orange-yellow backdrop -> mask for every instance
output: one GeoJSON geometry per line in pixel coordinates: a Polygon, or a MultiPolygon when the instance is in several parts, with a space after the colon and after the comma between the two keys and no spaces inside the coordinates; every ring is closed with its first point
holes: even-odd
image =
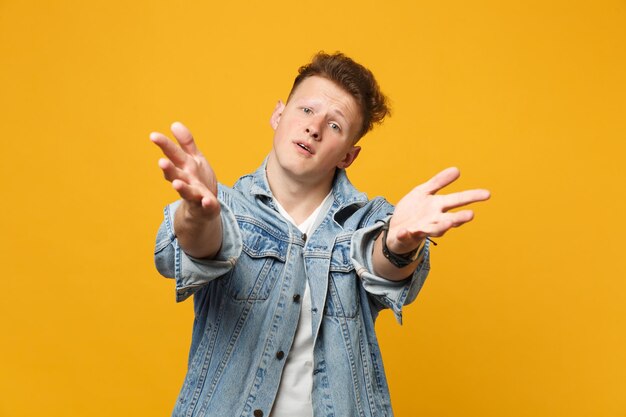
{"type": "Polygon", "coordinates": [[[626,306],[624,165],[626,152],[626,3],[622,0],[587,1],[377,2],[373,1],[261,2],[68,1],[42,2],[0,0],[1,231],[2,287],[0,294],[0,416],[168,416],[184,375],[192,320],[192,303],[175,304],[172,281],[160,278],[152,266],[152,244],[163,206],[176,197],[157,169],[158,150],[147,140],[150,130],[166,131],[174,119],[188,123],[224,184],[255,168],[269,149],[272,133],[267,121],[277,99],[285,99],[296,69],[318,50],[341,50],[370,67],[393,102],[394,116],[363,141],[364,151],[350,173],[354,183],[371,196],[384,195],[394,203],[412,187],[446,166],[458,165],[464,174],[453,190],[481,186],[492,190],[492,200],[476,209],[476,221],[443,237],[432,255],[433,270],[417,302],[406,311],[404,327],[384,313],[377,325],[397,416],[457,417],[462,416],[626,417],[626,306]]]}

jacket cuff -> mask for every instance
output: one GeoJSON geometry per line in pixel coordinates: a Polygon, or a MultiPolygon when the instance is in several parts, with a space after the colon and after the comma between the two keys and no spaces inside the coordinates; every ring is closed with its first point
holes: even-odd
{"type": "Polygon", "coordinates": [[[379,308],[391,308],[398,323],[402,325],[402,307],[414,301],[422,287],[430,270],[429,256],[430,248],[430,242],[426,241],[424,246],[422,259],[411,277],[401,281],[392,281],[374,273],[373,262],[373,252],[375,239],[384,224],[378,222],[373,225],[357,230],[352,237],[351,252],[351,257],[357,273],[361,279],[364,288],[369,294],[375,305],[379,308]]]}
{"type": "Polygon", "coordinates": [[[176,301],[181,302],[215,279],[224,275],[232,269],[241,253],[242,249],[242,239],[237,222],[231,210],[220,200],[222,227],[222,245],[215,257],[208,259],[195,258],[186,254],[179,245],[174,228],[174,215],[181,202],[180,200],[165,207],[164,212],[164,219],[158,231],[155,252],[155,262],[157,269],[163,276],[176,279],[176,301]]]}

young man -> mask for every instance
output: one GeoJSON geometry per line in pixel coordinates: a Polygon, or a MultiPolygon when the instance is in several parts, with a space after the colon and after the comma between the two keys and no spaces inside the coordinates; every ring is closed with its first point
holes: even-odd
{"type": "Polygon", "coordinates": [[[165,208],[165,218],[158,233],[155,252],[157,268],[162,275],[176,279],[177,302],[194,295],[195,318],[187,374],[174,411],[174,416],[392,416],[386,379],[374,330],[374,321],[381,309],[390,307],[400,322],[402,306],[414,300],[428,273],[428,236],[442,236],[447,230],[472,220],[471,210],[451,212],[447,210],[490,198],[487,190],[474,190],[445,195],[434,194],[460,176],[456,168],[446,169],[402,198],[395,209],[381,197],[370,201],[350,184],[345,172],[361,151],[357,141],[388,113],[384,98],[370,71],[341,54],[328,55],[321,53],[300,70],[286,104],[278,103],[271,117],[274,139],[271,153],[255,173],[241,177],[232,189],[217,183],[213,170],[197,148],[189,131],[179,122],[171,126],[179,147],[158,132],[149,136],[167,157],[159,161],[160,169],[183,199],[165,208]]]}

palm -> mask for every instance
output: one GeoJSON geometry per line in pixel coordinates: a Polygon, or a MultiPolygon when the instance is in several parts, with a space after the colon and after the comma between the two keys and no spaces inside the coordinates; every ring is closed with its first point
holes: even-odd
{"type": "Polygon", "coordinates": [[[437,192],[457,179],[461,172],[456,168],[449,168],[442,171],[425,183],[416,187],[399,201],[397,205],[391,220],[387,243],[390,249],[396,253],[405,253],[409,252],[419,245],[423,239],[429,236],[440,237],[452,227],[457,227],[473,219],[473,213],[470,209],[450,213],[450,209],[464,206],[471,203],[488,199],[490,195],[488,191],[480,189],[464,191],[445,195],[436,195],[437,192]]]}

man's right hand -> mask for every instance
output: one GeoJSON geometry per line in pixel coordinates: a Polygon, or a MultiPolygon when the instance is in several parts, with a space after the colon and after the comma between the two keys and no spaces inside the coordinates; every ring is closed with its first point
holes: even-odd
{"type": "Polygon", "coordinates": [[[221,245],[222,236],[220,212],[220,207],[217,197],[217,182],[215,174],[210,165],[196,146],[190,131],[181,122],[176,122],[171,125],[171,130],[179,146],[162,134],[157,132],[150,133],[150,138],[162,151],[166,158],[161,158],[158,163],[165,177],[182,198],[183,202],[176,212],[174,225],[179,242],[184,251],[192,256],[202,258],[215,256],[221,245]]]}
{"type": "Polygon", "coordinates": [[[219,215],[220,209],[217,199],[217,181],[213,170],[196,145],[189,129],[179,122],[175,122],[171,125],[171,130],[179,145],[170,140],[163,134],[156,132],[150,134],[151,141],[156,144],[167,158],[161,158],[158,163],[163,172],[166,179],[171,182],[173,187],[188,205],[191,211],[200,216],[210,218],[219,215]]]}

